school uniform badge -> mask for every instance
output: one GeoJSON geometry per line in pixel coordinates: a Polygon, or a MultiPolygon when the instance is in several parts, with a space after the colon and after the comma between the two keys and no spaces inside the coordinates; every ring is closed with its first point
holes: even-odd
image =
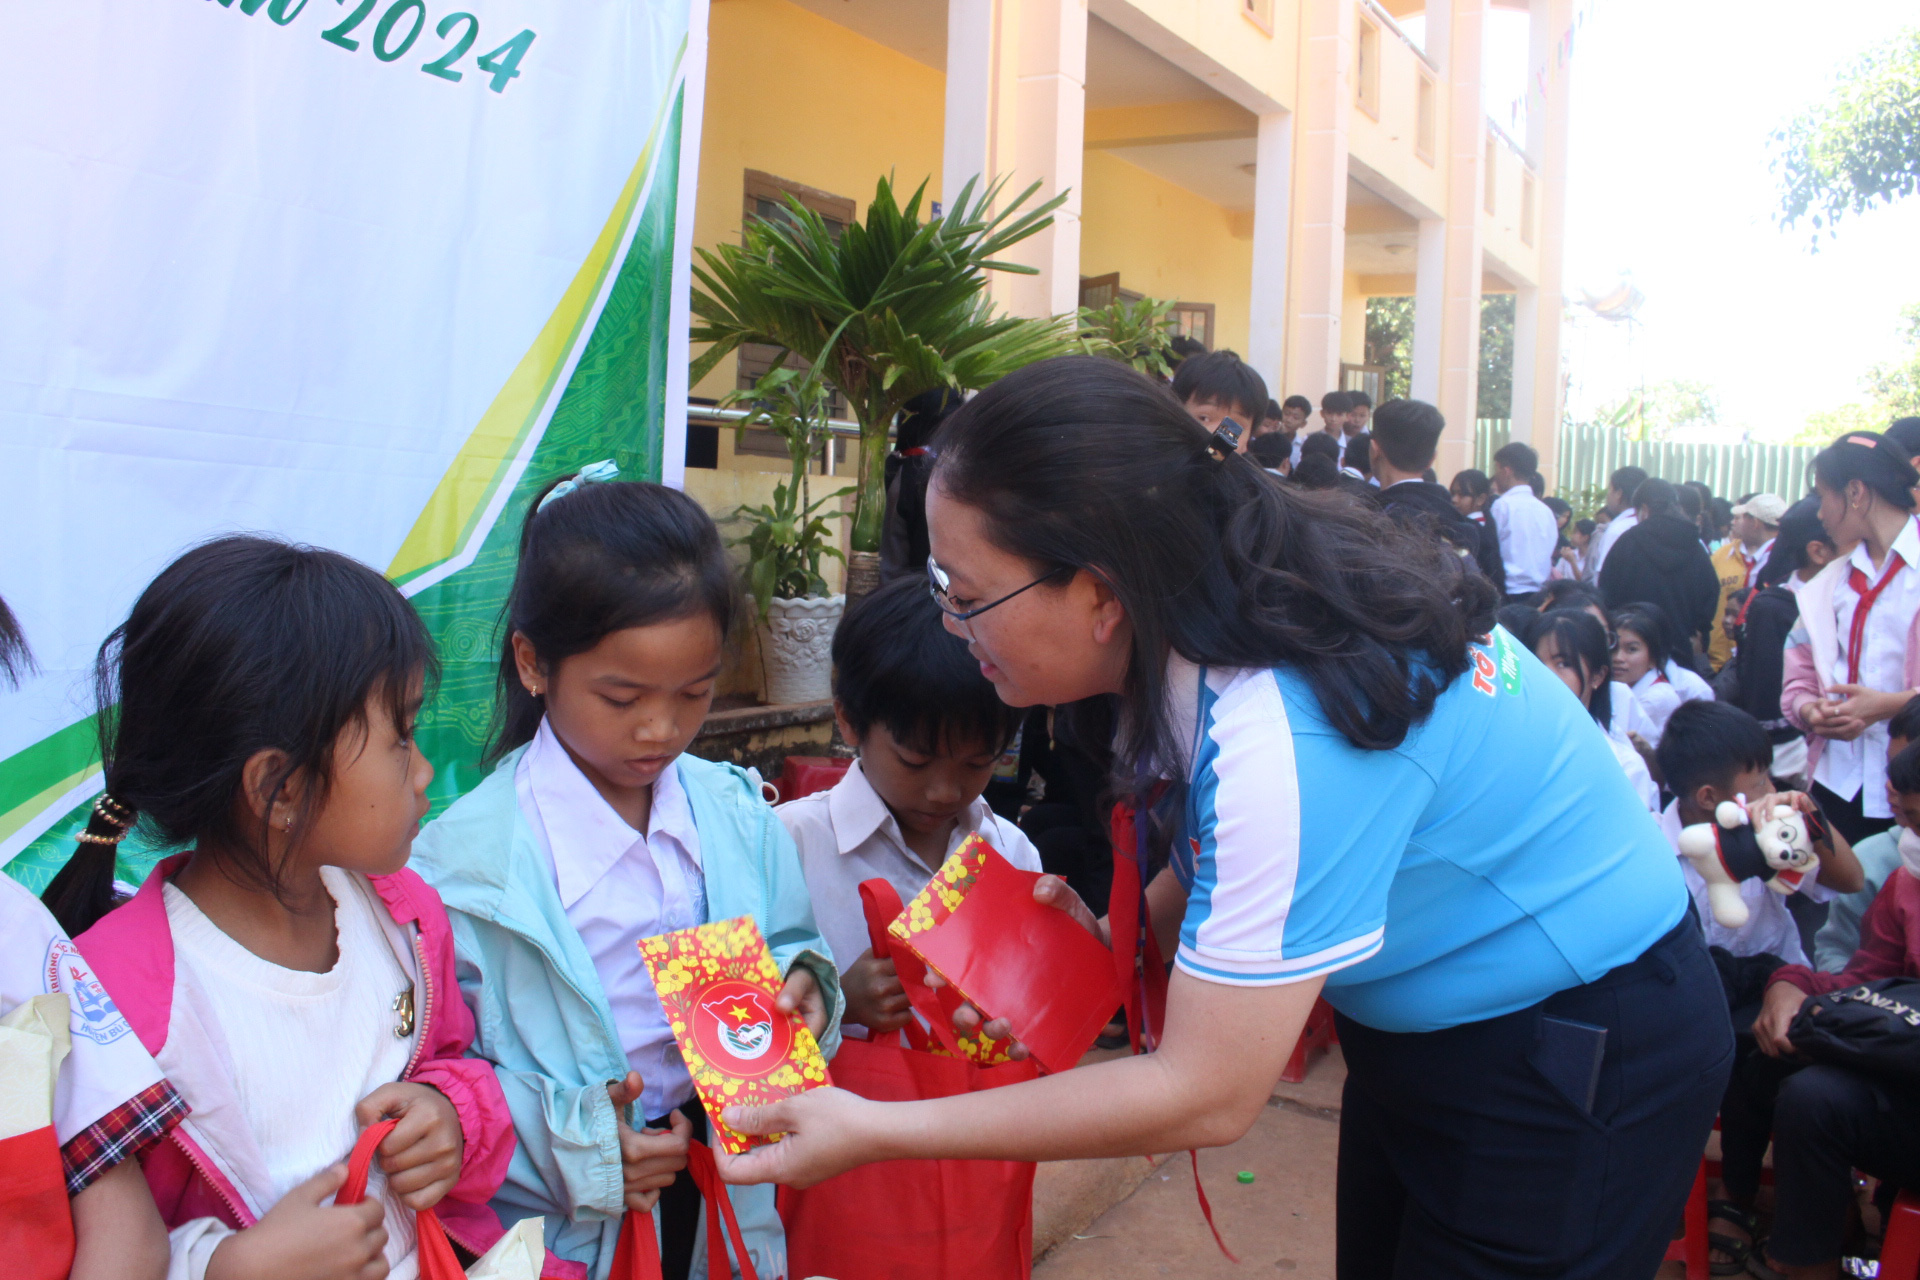
{"type": "Polygon", "coordinates": [[[727,1105],[763,1104],[832,1082],[813,1034],[797,1015],[783,1015],[775,1008],[783,977],[752,917],[741,917],[642,939],[638,947],[696,1089],[721,1147],[734,1154],[778,1140],[780,1136],[749,1136],[729,1128],[721,1118],[727,1105]]]}

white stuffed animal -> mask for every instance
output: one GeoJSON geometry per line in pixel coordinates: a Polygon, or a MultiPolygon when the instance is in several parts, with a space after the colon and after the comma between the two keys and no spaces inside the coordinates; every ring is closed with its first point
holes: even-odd
{"type": "Polygon", "coordinates": [[[1776,804],[1767,820],[1756,830],[1750,824],[1744,796],[1739,803],[1723,802],[1716,807],[1715,822],[1690,825],[1680,832],[1679,849],[1706,883],[1713,918],[1724,927],[1737,930],[1746,924],[1750,913],[1739,892],[1740,881],[1762,877],[1773,891],[1786,896],[1798,890],[1807,879],[1818,874],[1819,862],[1813,843],[1825,833],[1817,817],[1811,827],[1805,815],[1787,804],[1776,804]]]}

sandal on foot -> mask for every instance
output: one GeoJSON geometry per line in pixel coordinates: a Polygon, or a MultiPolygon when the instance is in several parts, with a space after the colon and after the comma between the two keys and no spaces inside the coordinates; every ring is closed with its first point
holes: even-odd
{"type": "Polygon", "coordinates": [[[1756,1240],[1751,1248],[1747,1261],[1747,1272],[1759,1280],[1790,1280],[1785,1274],[1768,1264],[1765,1259],[1765,1240],[1756,1240]]]}
{"type": "Polygon", "coordinates": [[[1747,1233],[1748,1238],[1743,1240],[1709,1230],[1707,1237],[1709,1248],[1724,1255],[1724,1260],[1709,1262],[1710,1274],[1717,1276],[1734,1276],[1748,1273],[1748,1263],[1753,1251],[1757,1225],[1754,1215],[1741,1210],[1728,1200],[1709,1201],[1707,1215],[1709,1223],[1717,1219],[1735,1226],[1747,1233]]]}

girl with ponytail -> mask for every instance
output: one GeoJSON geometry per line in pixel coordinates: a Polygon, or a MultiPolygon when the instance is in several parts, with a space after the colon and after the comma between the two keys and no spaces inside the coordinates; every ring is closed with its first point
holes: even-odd
{"type": "MultiPolygon", "coordinates": [[[[1156,817],[1141,848],[1115,852],[1147,863],[1146,914],[1175,966],[1154,1053],[962,1097],[889,1104],[822,1089],[766,1107],[729,1109],[728,1124],[784,1140],[723,1161],[726,1177],[807,1184],[864,1161],[909,1158],[1040,1160],[1143,1153],[1233,1142],[1262,1114],[1317,996],[1334,1006],[1349,1072],[1342,1119],[1338,1238],[1342,1277],[1445,1274],[1587,1278],[1653,1273],[1692,1183],[1732,1056],[1723,998],[1672,854],[1587,711],[1535,657],[1493,624],[1493,589],[1444,544],[1405,533],[1366,503],[1283,487],[1190,418],[1165,390],[1116,362],[1074,356],[1031,365],[982,392],[945,424],[928,499],[931,592],[1005,702],[1018,706],[1119,702],[1115,785],[1156,817]]],[[[1057,881],[1042,878],[1034,895],[1107,932],[1057,881]]]]}
{"type": "Polygon", "coordinates": [[[488,1203],[512,1150],[511,1128],[492,1068],[465,1055],[474,1024],[458,993],[450,928],[436,895],[405,866],[433,771],[413,742],[413,725],[436,666],[430,641],[414,610],[378,572],[336,553],[254,537],[227,537],[193,548],[161,572],[101,649],[96,669],[105,787],[75,861],[49,895],[76,928],[111,904],[113,846],[131,825],[172,850],[129,901],[106,912],[77,939],[139,1039],[192,1110],[142,1162],[169,1233],[170,1275],[192,1280],[285,1273],[339,1280],[412,1265],[414,1210],[433,1207],[452,1238],[478,1255],[503,1233],[488,1203]],[[359,1131],[386,1117],[400,1122],[380,1145],[374,1191],[353,1207],[332,1204],[359,1131]]]}

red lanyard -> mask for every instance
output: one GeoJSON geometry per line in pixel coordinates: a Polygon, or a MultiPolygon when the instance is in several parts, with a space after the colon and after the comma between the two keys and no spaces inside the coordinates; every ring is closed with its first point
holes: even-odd
{"type": "Polygon", "coordinates": [[[1877,599],[1903,567],[1904,561],[1898,552],[1890,550],[1887,566],[1878,583],[1869,588],[1865,574],[1856,566],[1849,565],[1848,583],[1858,597],[1850,628],[1848,659],[1848,684],[1858,685],[1866,621],[1877,599]]]}

